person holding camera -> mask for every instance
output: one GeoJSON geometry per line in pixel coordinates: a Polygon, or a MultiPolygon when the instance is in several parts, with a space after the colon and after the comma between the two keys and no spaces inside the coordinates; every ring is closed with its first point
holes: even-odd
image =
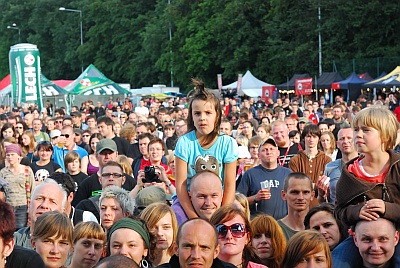
{"type": "Polygon", "coordinates": [[[175,181],[171,181],[168,175],[172,174],[172,170],[166,165],[160,162],[164,153],[164,148],[162,140],[158,138],[156,138],[149,142],[148,148],[150,164],[149,166],[145,166],[143,169],[138,171],[137,180],[137,185],[131,190],[130,194],[132,198],[136,198],[137,193],[144,187],[148,187],[153,185],[157,185],[164,189],[168,193],[172,195],[176,193],[176,189],[174,185],[175,181]]]}

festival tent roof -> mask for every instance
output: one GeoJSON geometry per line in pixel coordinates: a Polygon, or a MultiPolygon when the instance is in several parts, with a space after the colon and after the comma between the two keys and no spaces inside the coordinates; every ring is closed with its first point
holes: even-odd
{"type": "Polygon", "coordinates": [[[321,89],[330,89],[332,85],[332,83],[337,82],[343,80],[343,77],[337,72],[325,72],[316,80],[318,81],[313,81],[313,84],[314,88],[321,89]]]}
{"type": "Polygon", "coordinates": [[[64,89],[48,79],[42,74],[41,75],[41,80],[42,92],[43,96],[55,96],[68,94],[68,92],[64,89]]]}
{"type": "MultiPolygon", "coordinates": [[[[248,70],[242,78],[242,80],[240,90],[237,94],[240,95],[244,94],[251,97],[255,97],[262,96],[262,87],[265,86],[271,86],[271,84],[262,81],[253,76],[251,72],[249,71],[248,70]]],[[[222,87],[224,89],[233,88],[237,88],[237,81],[235,82],[230,84],[222,87]]]]}
{"type": "Polygon", "coordinates": [[[332,83],[332,84],[331,88],[336,89],[347,89],[347,100],[356,100],[359,96],[361,93],[361,88],[363,88],[363,84],[369,81],[359,78],[359,77],[354,71],[351,75],[344,80],[338,82],[332,83]]]}
{"type": "MultiPolygon", "coordinates": [[[[59,86],[58,86],[48,79],[42,74],[41,75],[41,80],[42,92],[43,96],[56,96],[61,95],[69,93],[68,92],[59,86]]],[[[12,87],[10,75],[9,73],[1,82],[0,80],[0,94],[4,95],[8,94],[12,91],[12,87]]]]}
{"type": "Polygon", "coordinates": [[[11,78],[9,73],[7,76],[3,78],[0,82],[0,90],[2,90],[11,84],[11,78]]]}
{"type": "Polygon", "coordinates": [[[383,88],[400,87],[400,66],[397,66],[393,71],[386,75],[364,84],[365,87],[376,88],[382,89],[383,88]]]}
{"type": "Polygon", "coordinates": [[[52,80],[52,82],[60,87],[64,88],[68,85],[70,84],[75,80],[52,80]]]}
{"type": "Polygon", "coordinates": [[[369,81],[367,80],[361,79],[357,74],[353,72],[351,75],[344,80],[337,82],[336,82],[332,84],[332,88],[348,89],[350,90],[361,89],[361,85],[369,81]]]}
{"type": "Polygon", "coordinates": [[[294,74],[290,80],[288,82],[277,85],[275,86],[280,90],[293,90],[295,89],[295,85],[296,79],[306,78],[310,78],[310,75],[308,74],[294,74]]]}
{"type": "Polygon", "coordinates": [[[374,79],[369,75],[369,74],[368,72],[360,74],[359,73],[358,77],[365,80],[370,81],[374,79]]]}
{"type": "Polygon", "coordinates": [[[102,73],[91,63],[86,69],[79,77],[67,86],[65,88],[70,94],[75,95],[111,95],[126,94],[130,94],[130,92],[120,86],[116,83],[109,79],[102,73]]]}

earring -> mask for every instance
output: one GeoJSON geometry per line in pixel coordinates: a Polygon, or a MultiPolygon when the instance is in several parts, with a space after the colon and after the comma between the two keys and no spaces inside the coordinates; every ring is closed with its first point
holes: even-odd
{"type": "Polygon", "coordinates": [[[144,268],[148,268],[149,266],[149,264],[145,258],[144,257],[141,261],[141,267],[144,268]]]}

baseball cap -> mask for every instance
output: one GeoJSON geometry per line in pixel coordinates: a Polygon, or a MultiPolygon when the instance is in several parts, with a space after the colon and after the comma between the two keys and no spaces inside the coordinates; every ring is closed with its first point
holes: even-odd
{"type": "Polygon", "coordinates": [[[105,139],[100,140],[97,144],[96,149],[96,153],[99,154],[104,150],[107,149],[112,151],[115,152],[117,151],[117,146],[115,142],[113,140],[105,138],[105,139]]]}
{"type": "Polygon", "coordinates": [[[330,118],[326,118],[324,119],[318,123],[318,125],[322,124],[326,124],[330,126],[333,125],[334,125],[334,120],[330,118]]]}
{"type": "Polygon", "coordinates": [[[260,147],[267,143],[273,145],[274,147],[278,147],[275,141],[272,137],[268,137],[267,139],[260,144],[260,147]]]}
{"type": "Polygon", "coordinates": [[[53,130],[50,132],[50,138],[55,138],[60,136],[61,135],[61,131],[57,129],[53,130]]]}
{"type": "Polygon", "coordinates": [[[299,123],[300,122],[306,123],[310,121],[308,119],[304,117],[300,117],[299,119],[299,123]]]}
{"type": "Polygon", "coordinates": [[[71,112],[70,115],[72,116],[81,117],[81,113],[77,111],[73,112],[71,112]]]}
{"type": "Polygon", "coordinates": [[[83,130],[79,128],[74,128],[74,133],[77,134],[82,135],[83,134],[83,130]]]}
{"type": "Polygon", "coordinates": [[[146,187],[141,190],[140,190],[135,199],[137,208],[142,209],[153,203],[162,202],[166,203],[167,197],[166,192],[161,187],[157,186],[148,186],[150,187],[146,187]]]}
{"type": "Polygon", "coordinates": [[[116,112],[112,112],[112,116],[117,117],[118,117],[118,113],[116,112]]]}

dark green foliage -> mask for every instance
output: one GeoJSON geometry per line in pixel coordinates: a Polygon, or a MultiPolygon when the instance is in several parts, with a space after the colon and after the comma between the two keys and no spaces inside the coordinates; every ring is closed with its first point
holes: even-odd
{"type": "Polygon", "coordinates": [[[251,70],[254,75],[270,83],[276,84],[284,82],[295,73],[308,73],[314,76],[318,74],[318,31],[321,30],[323,55],[323,71],[333,71],[335,67],[344,77],[354,70],[359,73],[369,71],[373,77],[382,71],[390,71],[392,67],[399,64],[400,48],[396,38],[400,23],[400,6],[388,0],[351,1],[337,0],[169,0],[143,0],[37,0],[33,1],[19,0],[0,0],[0,9],[2,10],[0,44],[0,78],[8,74],[8,53],[10,46],[18,42],[18,31],[6,28],[14,23],[21,29],[21,41],[35,44],[40,48],[42,72],[50,79],[75,79],[81,72],[81,64],[85,67],[92,63],[114,81],[129,83],[135,88],[155,84],[170,85],[172,69],[174,85],[186,90],[190,88],[190,77],[201,77],[208,87],[216,88],[217,84],[216,75],[222,73],[224,85],[237,79],[237,74],[251,70]],[[58,11],[60,6],[83,11],[84,46],[80,45],[79,13],[58,11]],[[321,21],[318,20],[318,5],[321,9],[321,21]],[[168,34],[171,27],[172,41],[168,34]]]}

